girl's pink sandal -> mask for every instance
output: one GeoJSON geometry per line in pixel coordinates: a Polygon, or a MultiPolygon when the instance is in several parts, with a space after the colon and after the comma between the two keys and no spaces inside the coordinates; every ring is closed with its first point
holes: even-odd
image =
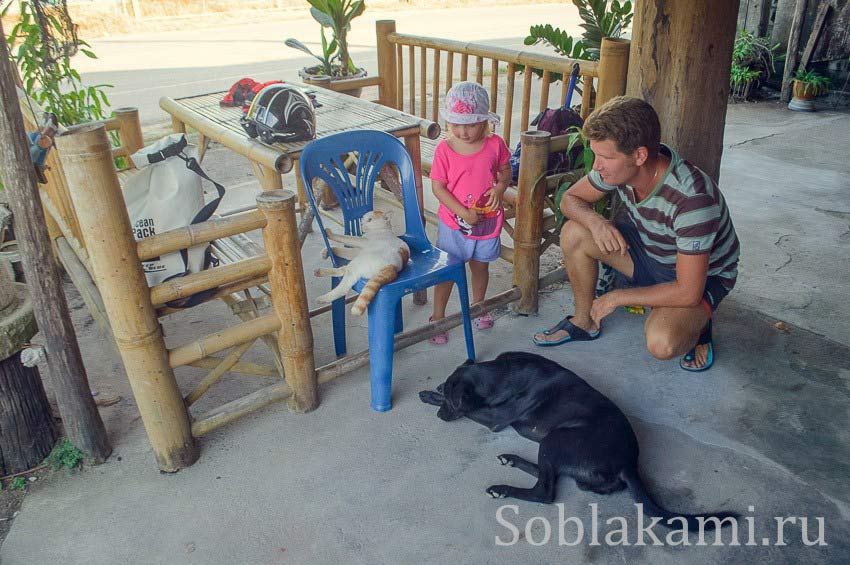
{"type": "Polygon", "coordinates": [[[494,325],[494,321],[490,315],[489,312],[485,312],[483,315],[475,319],[474,322],[475,327],[479,330],[484,330],[491,329],[494,325]]]}
{"type": "MultiPolygon", "coordinates": [[[[448,342],[448,332],[443,332],[433,336],[428,339],[429,342],[435,345],[446,345],[448,342]]],[[[431,317],[429,317],[429,323],[432,323],[433,321],[431,317]]]]}

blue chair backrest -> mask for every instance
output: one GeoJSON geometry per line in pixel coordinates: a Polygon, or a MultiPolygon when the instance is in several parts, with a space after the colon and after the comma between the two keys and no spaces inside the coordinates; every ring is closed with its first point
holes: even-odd
{"type": "MultiPolygon", "coordinates": [[[[361,235],[360,220],[365,213],[373,209],[373,191],[381,168],[386,164],[396,165],[401,181],[406,230],[405,235],[424,246],[428,241],[422,223],[412,161],[403,143],[397,138],[387,133],[375,130],[352,130],[312,141],[303,150],[299,158],[301,175],[308,198],[316,213],[316,220],[329,251],[331,247],[327,238],[312,188],[315,179],[320,178],[329,185],[339,202],[343,215],[346,235],[361,235]],[[356,168],[353,174],[344,168],[345,159],[348,153],[357,153],[356,168]]],[[[331,256],[334,265],[338,267],[336,258],[331,256]]]]}

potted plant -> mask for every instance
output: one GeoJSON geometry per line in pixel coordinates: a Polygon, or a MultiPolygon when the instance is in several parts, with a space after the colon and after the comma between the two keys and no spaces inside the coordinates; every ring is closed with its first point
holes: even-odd
{"type": "MultiPolygon", "coordinates": [[[[309,0],[311,16],[321,25],[322,56],[316,55],[300,41],[290,38],[284,42],[287,46],[300,50],[317,59],[321,64],[305,67],[299,71],[299,75],[307,84],[326,85],[327,80],[333,81],[366,77],[366,70],[355,66],[350,57],[347,36],[351,21],[365,11],[365,0],[309,0]],[[324,28],[331,28],[331,37],[329,42],[324,28]]],[[[355,96],[360,96],[361,87],[344,91],[355,96]]]]}
{"type": "Polygon", "coordinates": [[[792,99],[789,103],[788,108],[797,111],[814,111],[814,107],[813,98],[826,92],[830,85],[830,81],[829,77],[821,75],[815,71],[809,71],[799,70],[794,75],[792,81],[792,89],[793,95],[792,99]]]}

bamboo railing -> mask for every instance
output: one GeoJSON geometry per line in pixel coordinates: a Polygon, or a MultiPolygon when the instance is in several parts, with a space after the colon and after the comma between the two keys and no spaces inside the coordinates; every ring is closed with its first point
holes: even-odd
{"type": "MultiPolygon", "coordinates": [[[[608,74],[600,75],[601,62],[572,59],[558,56],[445,39],[397,33],[394,21],[379,21],[376,25],[379,73],[381,77],[380,103],[440,123],[439,110],[443,96],[455,82],[471,80],[483,85],[489,90],[491,110],[502,116],[502,136],[510,145],[514,131],[514,117],[519,115],[519,132],[527,130],[532,116],[546,108],[563,105],[567,94],[567,82],[561,79],[557,97],[552,97],[551,79],[559,75],[568,77],[574,63],[579,63],[582,82],[585,90],[617,87],[605,84],[608,74]],[[517,92],[517,74],[522,77],[521,93],[517,92]],[[534,80],[538,73],[543,80],[534,80]]],[[[590,110],[591,96],[582,96],[582,115],[586,116],[590,110]]]]}

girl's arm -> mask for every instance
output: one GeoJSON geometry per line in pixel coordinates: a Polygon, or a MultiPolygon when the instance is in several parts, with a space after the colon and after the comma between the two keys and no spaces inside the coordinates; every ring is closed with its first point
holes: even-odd
{"type": "Polygon", "coordinates": [[[432,179],[432,191],[434,195],[439,201],[456,215],[464,219],[470,225],[474,225],[478,223],[479,219],[479,212],[467,208],[460,202],[454,196],[448,189],[445,183],[438,181],[432,179]]]}

